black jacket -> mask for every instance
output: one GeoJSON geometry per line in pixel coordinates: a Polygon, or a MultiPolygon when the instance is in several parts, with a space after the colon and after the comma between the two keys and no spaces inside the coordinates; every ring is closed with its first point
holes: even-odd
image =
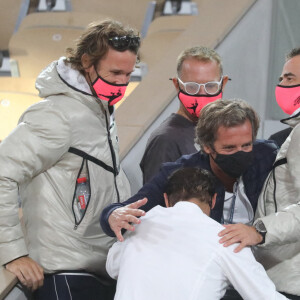
{"type": "MultiPolygon", "coordinates": [[[[192,154],[183,156],[175,162],[164,163],[161,168],[159,173],[149,182],[142,187],[136,194],[123,203],[115,203],[106,207],[101,214],[100,222],[103,230],[108,236],[114,236],[114,232],[110,228],[108,222],[108,218],[113,210],[119,207],[121,207],[147,197],[149,202],[140,209],[147,211],[157,205],[165,206],[164,201],[163,194],[165,191],[165,185],[170,174],[179,168],[188,167],[199,167],[211,171],[208,155],[200,151],[192,154]]],[[[253,208],[254,213],[256,211],[257,201],[265,180],[272,168],[273,163],[275,160],[278,148],[272,141],[262,140],[256,140],[253,146],[253,151],[254,159],[252,164],[242,175],[246,194],[253,208]]],[[[225,191],[223,184],[219,181],[217,181],[217,197],[215,206],[211,212],[211,217],[220,223],[223,214],[223,210],[225,191]]]]}

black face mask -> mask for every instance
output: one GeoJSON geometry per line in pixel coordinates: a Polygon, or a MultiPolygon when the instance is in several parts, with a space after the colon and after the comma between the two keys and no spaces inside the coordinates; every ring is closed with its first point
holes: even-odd
{"type": "Polygon", "coordinates": [[[221,169],[232,178],[237,178],[241,176],[248,168],[252,163],[253,161],[253,152],[237,151],[239,152],[233,153],[235,154],[226,155],[217,153],[216,158],[211,157],[221,169]]]}

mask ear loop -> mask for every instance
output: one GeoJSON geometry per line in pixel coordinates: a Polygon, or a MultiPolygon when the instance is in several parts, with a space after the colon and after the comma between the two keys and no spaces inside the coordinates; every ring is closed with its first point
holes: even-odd
{"type": "Polygon", "coordinates": [[[88,72],[88,79],[89,77],[91,91],[94,97],[97,97],[95,98],[99,99],[97,94],[93,87],[92,81],[90,77],[90,75],[88,72]]]}
{"type": "MultiPolygon", "coordinates": [[[[212,145],[211,148],[216,155],[218,155],[218,153],[214,148],[212,145]]],[[[215,160],[215,158],[213,158],[212,154],[209,154],[209,155],[216,164],[217,164],[215,160]]]]}

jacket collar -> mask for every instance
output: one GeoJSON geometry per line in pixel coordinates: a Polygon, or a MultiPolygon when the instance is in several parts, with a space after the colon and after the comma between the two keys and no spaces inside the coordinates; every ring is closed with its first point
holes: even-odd
{"type": "Polygon", "coordinates": [[[290,117],[283,119],[279,122],[281,122],[288,125],[292,127],[295,127],[300,121],[300,108],[298,108],[290,117]]]}

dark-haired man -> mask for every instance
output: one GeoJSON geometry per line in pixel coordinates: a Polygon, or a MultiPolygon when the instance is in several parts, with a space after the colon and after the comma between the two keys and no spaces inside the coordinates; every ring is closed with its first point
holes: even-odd
{"type": "MultiPolygon", "coordinates": [[[[298,92],[293,92],[300,88],[296,88],[300,85],[300,71],[299,67],[300,47],[291,50],[286,56],[286,62],[282,74],[279,79],[279,84],[277,88],[275,93],[277,102],[284,112],[291,115],[294,108],[297,108],[300,103],[300,97],[298,92]],[[292,94],[294,97],[290,98],[292,94]]],[[[293,127],[289,127],[273,134],[269,138],[270,140],[274,140],[280,148],[292,131],[293,127]]],[[[284,119],[280,122],[286,123],[284,119]]]]}
{"type": "Polygon", "coordinates": [[[130,194],[128,181],[119,164],[116,125],[112,118],[113,107],[123,96],[136,62],[140,41],[136,31],[112,20],[106,20],[101,22],[92,23],[77,41],[76,47],[68,50],[68,55],[50,64],[37,78],[36,86],[44,100],[32,106],[23,114],[17,127],[0,145],[0,162],[2,167],[0,173],[0,263],[16,275],[22,284],[35,292],[35,299],[113,299],[114,283],[105,271],[105,264],[107,251],[114,240],[103,233],[99,225],[99,216],[102,210],[107,204],[126,200],[130,194]],[[84,177],[89,190],[84,198],[76,195],[77,185],[79,177],[84,177]],[[26,236],[22,231],[18,216],[18,190],[21,196],[26,236]]]}
{"type": "Polygon", "coordinates": [[[166,207],[156,206],[141,218],[142,222],[134,232],[127,233],[124,243],[119,242],[115,243],[109,252],[106,266],[108,272],[113,278],[118,279],[115,300],[131,299],[156,300],[170,299],[174,300],[191,299],[197,300],[204,299],[221,299],[230,281],[244,299],[287,299],[275,291],[275,287],[260,264],[256,262],[250,249],[245,249],[237,254],[233,252],[234,245],[225,249],[218,241],[218,233],[222,227],[219,223],[209,218],[210,210],[215,204],[216,199],[215,186],[213,177],[208,171],[197,168],[184,168],[174,172],[169,178],[165,188],[166,193],[164,195],[166,207]]]}
{"type": "MultiPolygon", "coordinates": [[[[202,110],[197,124],[196,135],[197,141],[201,147],[202,151],[182,157],[174,163],[165,163],[158,174],[147,184],[142,187],[138,193],[123,203],[115,203],[104,209],[101,218],[101,224],[104,231],[109,235],[116,236],[122,241],[121,229],[134,230],[132,223],[140,223],[138,216],[144,215],[146,211],[157,205],[164,205],[163,194],[168,176],[175,170],[185,167],[196,166],[213,172],[217,178],[217,195],[216,204],[211,213],[211,217],[224,224],[239,223],[252,225],[259,195],[265,180],[272,167],[277,151],[276,145],[272,141],[256,140],[256,136],[259,125],[259,119],[252,107],[243,100],[221,100],[207,104],[202,110]],[[141,205],[143,210],[138,209],[141,205]]],[[[255,242],[261,242],[262,236],[253,228],[248,238],[255,242]]]]}
{"type": "Polygon", "coordinates": [[[300,263],[300,237],[299,233],[300,223],[300,141],[300,47],[291,50],[287,57],[277,86],[275,91],[277,103],[285,113],[291,116],[280,121],[292,127],[291,132],[281,147],[272,170],[260,196],[256,216],[255,227],[264,234],[264,242],[256,248],[256,254],[258,259],[265,267],[269,276],[276,285],[277,290],[287,293],[286,296],[290,299],[300,299],[300,273],[298,267],[300,263]]]}

